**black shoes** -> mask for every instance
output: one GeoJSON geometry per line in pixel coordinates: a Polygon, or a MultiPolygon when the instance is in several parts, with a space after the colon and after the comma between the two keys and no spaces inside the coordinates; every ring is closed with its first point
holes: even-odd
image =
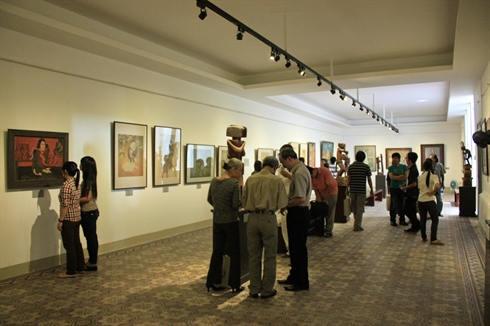
{"type": "Polygon", "coordinates": [[[287,279],[282,279],[284,280],[277,280],[277,283],[283,285],[293,285],[293,283],[287,279]]]}
{"type": "Polygon", "coordinates": [[[97,271],[97,265],[93,266],[91,266],[85,265],[84,267],[84,271],[97,271]]]}
{"type": "Polygon", "coordinates": [[[224,287],[217,286],[213,284],[206,284],[207,289],[208,293],[210,288],[214,290],[215,291],[221,291],[225,289],[224,287]]]}
{"type": "Polygon", "coordinates": [[[258,299],[259,297],[259,295],[258,294],[254,294],[250,293],[249,296],[254,299],[258,299]]]}
{"type": "Polygon", "coordinates": [[[232,288],[232,293],[239,293],[243,291],[244,289],[244,287],[240,287],[238,288],[232,288]]]}
{"type": "Polygon", "coordinates": [[[271,294],[267,295],[261,295],[260,298],[263,299],[267,299],[273,297],[277,294],[277,290],[273,290],[271,294]]]}
{"type": "Polygon", "coordinates": [[[409,224],[404,221],[403,222],[399,222],[400,225],[406,226],[409,224]]]}
{"type": "Polygon", "coordinates": [[[283,288],[287,291],[295,291],[293,292],[302,291],[308,291],[309,289],[309,287],[301,287],[293,285],[289,286],[287,286],[283,288]]]}
{"type": "Polygon", "coordinates": [[[391,226],[395,226],[395,227],[399,225],[395,222],[391,222],[391,226]]]}
{"type": "Polygon", "coordinates": [[[404,230],[405,232],[415,234],[420,230],[415,230],[411,228],[404,230]]]}

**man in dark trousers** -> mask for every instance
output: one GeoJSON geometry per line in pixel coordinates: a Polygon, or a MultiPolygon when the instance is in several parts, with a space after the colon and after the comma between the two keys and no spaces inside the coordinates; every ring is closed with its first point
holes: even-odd
{"type": "Polygon", "coordinates": [[[291,268],[289,276],[283,280],[278,280],[278,284],[289,285],[285,287],[285,291],[296,291],[309,290],[308,265],[308,255],[306,243],[310,217],[309,210],[309,205],[312,186],[310,173],[304,164],[298,160],[297,155],[289,144],[281,146],[280,153],[280,163],[292,173],[292,178],[288,197],[287,212],[287,222],[291,268]]]}
{"type": "Polygon", "coordinates": [[[408,180],[407,184],[400,187],[402,190],[406,191],[405,214],[409,219],[411,223],[411,227],[403,231],[415,234],[420,230],[420,222],[418,218],[417,219],[416,207],[419,194],[419,190],[417,181],[419,174],[419,172],[415,164],[418,158],[417,154],[413,152],[409,152],[407,155],[406,160],[409,170],[408,176],[408,180]]]}

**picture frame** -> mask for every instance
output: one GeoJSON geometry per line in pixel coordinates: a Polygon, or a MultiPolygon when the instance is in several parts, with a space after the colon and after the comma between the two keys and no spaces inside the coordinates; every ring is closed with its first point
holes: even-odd
{"type": "Polygon", "coordinates": [[[297,155],[299,159],[300,155],[299,157],[300,154],[300,147],[299,149],[300,144],[297,142],[291,142],[289,143],[293,148],[294,151],[297,155]]]}
{"type": "Polygon", "coordinates": [[[147,188],[147,125],[115,121],[113,125],[113,189],[116,190],[124,189],[147,188]]]}
{"type": "Polygon", "coordinates": [[[171,185],[177,185],[181,183],[181,129],[172,127],[154,126],[153,129],[153,144],[152,148],[153,154],[153,187],[159,187],[171,185]]]}
{"type": "Polygon", "coordinates": [[[63,184],[62,169],[64,162],[68,161],[69,145],[69,134],[60,132],[8,129],[7,134],[7,190],[49,188],[59,187],[63,184]]]}
{"type": "Polygon", "coordinates": [[[274,151],[274,155],[277,159],[279,163],[280,161],[280,149],[275,149],[274,151]]]}
{"type": "Polygon", "coordinates": [[[215,158],[216,151],[214,145],[192,144],[186,144],[185,161],[185,183],[190,184],[205,183],[209,182],[214,178],[216,169],[215,166],[216,159],[215,158]]]}
{"type": "Polygon", "coordinates": [[[223,176],[226,171],[223,167],[225,162],[227,162],[228,158],[228,146],[218,146],[217,148],[217,152],[216,175],[219,176],[223,176]]]}
{"type": "Polygon", "coordinates": [[[268,156],[274,156],[274,149],[270,148],[258,148],[256,151],[256,160],[263,162],[264,158],[268,156]]]}
{"type": "Polygon", "coordinates": [[[359,151],[364,151],[366,154],[366,158],[364,162],[365,163],[369,166],[372,172],[376,172],[377,171],[376,160],[376,146],[374,145],[363,145],[359,146],[355,146],[355,154],[359,151]]]}
{"type": "Polygon", "coordinates": [[[385,158],[386,166],[385,164],[386,169],[392,165],[391,160],[391,158],[392,154],[397,152],[400,153],[401,157],[400,163],[402,164],[406,164],[404,160],[408,153],[412,151],[412,148],[386,148],[385,151],[385,158]]]}
{"type": "Polygon", "coordinates": [[[307,165],[309,164],[308,159],[308,147],[307,143],[300,143],[299,154],[298,153],[298,158],[301,157],[305,159],[305,164],[307,165]]]}
{"type": "Polygon", "coordinates": [[[316,144],[313,142],[308,142],[308,161],[307,161],[309,166],[315,168],[316,166],[316,144]]]}
{"type": "MultiPolygon", "coordinates": [[[[484,147],[485,148],[478,147],[482,149],[481,161],[482,167],[482,174],[486,176],[490,175],[489,174],[488,161],[489,163],[488,152],[488,146],[484,147]]],[[[488,119],[483,119],[481,129],[482,127],[482,131],[486,132],[487,130],[487,122],[490,118],[488,119]]]]}
{"type": "Polygon", "coordinates": [[[335,156],[334,151],[334,143],[329,141],[321,141],[320,144],[320,148],[321,152],[320,157],[322,159],[326,159],[329,163],[330,158],[333,156],[335,156]]]}
{"type": "Polygon", "coordinates": [[[440,163],[444,165],[444,144],[421,144],[420,161],[422,166],[426,159],[430,157],[431,154],[435,154],[438,156],[439,162],[440,163]]]}

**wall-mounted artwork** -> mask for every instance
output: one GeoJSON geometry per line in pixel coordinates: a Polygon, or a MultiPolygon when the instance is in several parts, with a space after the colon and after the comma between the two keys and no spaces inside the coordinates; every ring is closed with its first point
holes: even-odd
{"type": "Polygon", "coordinates": [[[412,149],[410,148],[386,148],[385,151],[385,158],[386,166],[385,164],[386,169],[392,165],[392,157],[391,157],[393,153],[399,153],[401,157],[400,162],[402,164],[406,164],[406,163],[405,159],[408,153],[412,151],[412,149]]]}
{"type": "Polygon", "coordinates": [[[279,163],[280,161],[280,149],[275,149],[274,151],[274,155],[277,159],[279,163]]]}
{"type": "Polygon", "coordinates": [[[437,155],[439,162],[440,163],[444,165],[444,144],[422,144],[421,147],[421,154],[420,156],[421,160],[421,164],[422,166],[423,162],[433,154],[437,155]]]}
{"type": "Polygon", "coordinates": [[[274,150],[269,148],[258,148],[257,151],[256,160],[263,162],[264,158],[268,156],[274,156],[274,150]]]}
{"type": "Polygon", "coordinates": [[[334,148],[334,144],[333,142],[325,141],[321,141],[320,143],[321,153],[321,157],[319,158],[328,160],[333,156],[335,156],[334,148]]]}
{"type": "Polygon", "coordinates": [[[227,156],[228,154],[228,146],[218,146],[217,151],[218,151],[217,156],[217,176],[223,176],[226,171],[223,167],[225,162],[229,161],[228,160],[227,156]]]}
{"type": "Polygon", "coordinates": [[[305,160],[305,164],[308,164],[308,144],[306,143],[301,143],[300,146],[300,151],[298,155],[300,157],[304,158],[305,160]]]}
{"type": "Polygon", "coordinates": [[[186,144],[186,160],[185,164],[186,168],[185,172],[185,183],[188,184],[199,183],[203,183],[210,182],[215,175],[215,147],[212,145],[186,144]]]}
{"type": "Polygon", "coordinates": [[[136,124],[121,122],[114,122],[113,129],[113,189],[143,188],[147,186],[147,125],[136,124]]]}
{"type": "Polygon", "coordinates": [[[364,162],[364,163],[368,164],[372,172],[376,172],[376,146],[374,145],[367,145],[363,146],[355,146],[355,154],[359,151],[364,151],[366,154],[366,158],[364,162]]]}
{"type": "Polygon", "coordinates": [[[293,148],[293,149],[297,155],[299,159],[300,152],[300,148],[299,145],[301,145],[297,142],[291,142],[289,143],[293,148]]]}
{"type": "Polygon", "coordinates": [[[158,186],[175,185],[180,184],[181,180],[181,128],[164,127],[156,126],[153,129],[153,186],[158,187],[158,186]]]}
{"type": "MultiPolygon", "coordinates": [[[[488,146],[487,146],[483,148],[479,147],[477,148],[482,150],[481,154],[482,174],[486,176],[488,176],[489,175],[488,162],[489,161],[488,156],[488,146]]],[[[486,132],[487,130],[487,122],[490,118],[488,119],[483,119],[480,130],[486,132]]]]}
{"type": "Polygon", "coordinates": [[[62,169],[63,163],[68,160],[68,133],[20,130],[8,129],[7,162],[7,189],[28,189],[50,187],[58,187],[63,184],[62,169]]]}
{"type": "Polygon", "coordinates": [[[308,158],[307,162],[309,166],[314,167],[316,167],[316,144],[313,142],[308,142],[308,158]]]}

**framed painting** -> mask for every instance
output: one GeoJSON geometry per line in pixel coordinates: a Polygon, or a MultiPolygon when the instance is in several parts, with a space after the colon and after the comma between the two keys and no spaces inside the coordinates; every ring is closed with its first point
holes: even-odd
{"type": "Polygon", "coordinates": [[[181,180],[181,129],[179,128],[155,126],[153,129],[153,186],[157,187],[160,186],[175,185],[180,184],[181,180]]]}
{"type": "Polygon", "coordinates": [[[444,165],[444,144],[422,144],[421,147],[421,156],[420,154],[421,161],[420,161],[422,166],[423,162],[433,154],[437,155],[438,158],[440,163],[444,165]]]}
{"type": "Polygon", "coordinates": [[[63,183],[62,170],[62,166],[64,162],[68,161],[68,133],[51,132],[8,129],[7,142],[7,169],[8,173],[7,178],[7,189],[11,190],[16,189],[30,189],[50,187],[60,187],[63,183]]]}
{"type": "Polygon", "coordinates": [[[185,179],[185,183],[188,184],[203,183],[210,182],[215,175],[215,149],[214,145],[186,144],[185,179]]]}
{"type": "Polygon", "coordinates": [[[297,155],[299,159],[300,152],[299,143],[297,142],[291,142],[289,143],[293,148],[293,149],[297,155]]]}
{"type": "Polygon", "coordinates": [[[300,143],[300,147],[298,156],[301,157],[305,159],[305,163],[307,166],[308,162],[308,144],[306,143],[300,143]]]}
{"type": "Polygon", "coordinates": [[[274,151],[273,149],[265,148],[258,148],[256,152],[257,153],[256,158],[256,160],[263,162],[264,158],[268,156],[274,156],[274,151]]]}
{"type": "MultiPolygon", "coordinates": [[[[488,146],[487,146],[483,148],[479,147],[477,148],[481,148],[482,152],[481,156],[482,172],[483,175],[487,176],[489,175],[488,162],[489,161],[488,156],[488,146]]],[[[485,132],[487,131],[487,123],[488,119],[483,119],[481,127],[481,130],[485,132]]]]}
{"type": "Polygon", "coordinates": [[[226,171],[223,167],[225,162],[227,162],[228,158],[228,146],[218,146],[217,149],[217,176],[222,176],[226,171]]]}
{"type": "Polygon", "coordinates": [[[308,155],[307,164],[311,167],[316,167],[316,146],[314,142],[308,142],[308,155]]]}
{"type": "Polygon", "coordinates": [[[408,153],[412,151],[412,149],[410,148],[386,148],[385,151],[385,158],[386,166],[385,164],[386,169],[392,165],[392,160],[391,158],[392,154],[396,153],[396,152],[400,154],[401,158],[400,163],[402,164],[406,164],[405,159],[408,153]]]}
{"type": "Polygon", "coordinates": [[[374,145],[365,145],[361,146],[355,146],[355,154],[359,151],[364,151],[366,154],[366,158],[364,162],[365,163],[369,166],[372,172],[373,172],[377,171],[376,162],[376,146],[374,145]]]}
{"type": "Polygon", "coordinates": [[[320,142],[321,154],[321,159],[326,159],[328,162],[332,156],[335,156],[334,151],[334,143],[332,142],[326,141],[322,141],[320,142]]]}
{"type": "Polygon", "coordinates": [[[274,155],[280,163],[280,149],[275,149],[274,151],[274,155]]]}
{"type": "Polygon", "coordinates": [[[113,189],[120,189],[143,188],[147,187],[147,125],[119,122],[115,121],[113,125],[113,189]]]}

